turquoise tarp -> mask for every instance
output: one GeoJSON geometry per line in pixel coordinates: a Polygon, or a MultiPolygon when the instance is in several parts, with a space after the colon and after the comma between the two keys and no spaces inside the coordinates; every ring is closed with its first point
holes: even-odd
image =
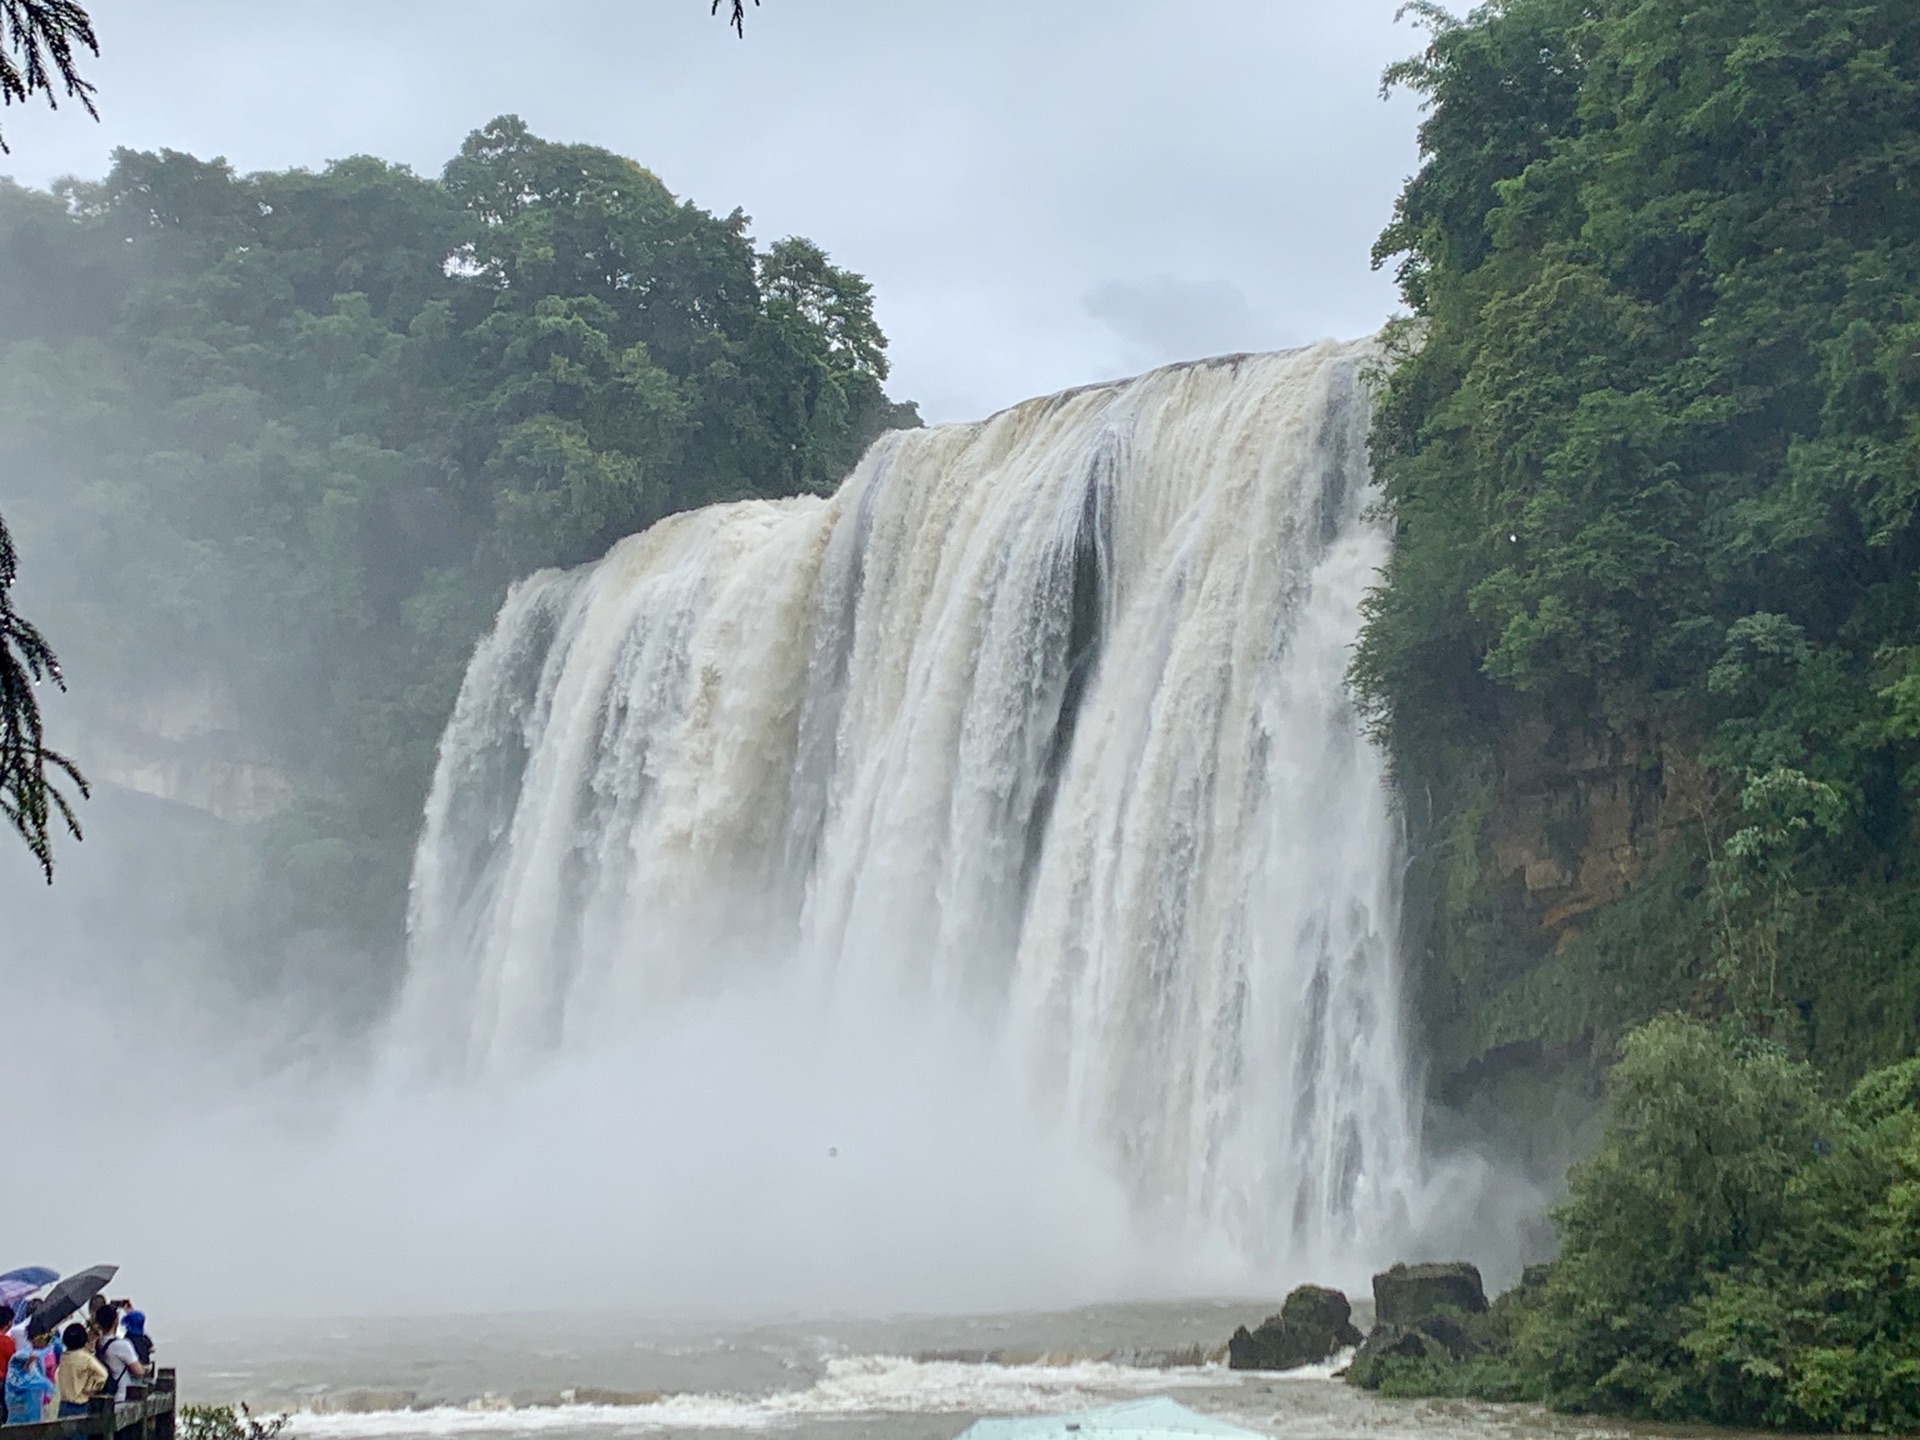
{"type": "Polygon", "coordinates": [[[1267,1440],[1259,1433],[1189,1409],[1166,1397],[1153,1398],[1065,1415],[981,1419],[962,1433],[958,1440],[1179,1440],[1183,1437],[1212,1437],[1216,1440],[1267,1440]]]}

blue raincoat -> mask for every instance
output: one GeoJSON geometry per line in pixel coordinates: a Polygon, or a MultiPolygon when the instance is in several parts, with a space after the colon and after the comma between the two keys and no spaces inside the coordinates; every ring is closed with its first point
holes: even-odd
{"type": "Polygon", "coordinates": [[[47,1377],[39,1355],[27,1347],[17,1351],[7,1368],[4,1387],[6,1418],[7,1424],[38,1423],[42,1418],[46,1400],[55,1393],[55,1387],[47,1377]]]}

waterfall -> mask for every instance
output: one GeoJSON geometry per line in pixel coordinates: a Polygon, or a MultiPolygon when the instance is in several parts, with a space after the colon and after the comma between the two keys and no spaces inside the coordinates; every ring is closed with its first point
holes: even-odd
{"type": "Polygon", "coordinates": [[[886,435],[833,497],[743,502],[672,516],[583,569],[536,574],[515,587],[474,657],[442,744],[411,890],[409,975],[397,1024],[408,1053],[448,1074],[503,1073],[722,987],[799,974],[829,997],[884,991],[995,1035],[1031,1076],[1032,1103],[1090,1138],[1126,1186],[1141,1222],[1216,1237],[1267,1266],[1331,1255],[1377,1257],[1401,1230],[1418,1162],[1396,966],[1399,842],[1381,757],[1357,726],[1343,683],[1363,597],[1387,551],[1384,528],[1367,514],[1365,343],[1184,364],[1019,405],[981,422],[886,435]]]}

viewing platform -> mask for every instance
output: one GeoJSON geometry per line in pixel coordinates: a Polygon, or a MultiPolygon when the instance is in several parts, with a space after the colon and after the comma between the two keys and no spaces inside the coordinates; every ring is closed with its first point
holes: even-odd
{"type": "Polygon", "coordinates": [[[99,1437],[103,1440],[174,1440],[176,1412],[176,1374],[173,1368],[159,1368],[151,1386],[130,1386],[130,1399],[117,1404],[105,1399],[96,1399],[86,1414],[27,1424],[7,1424],[3,1428],[7,1440],[78,1440],[82,1437],[99,1437]]]}

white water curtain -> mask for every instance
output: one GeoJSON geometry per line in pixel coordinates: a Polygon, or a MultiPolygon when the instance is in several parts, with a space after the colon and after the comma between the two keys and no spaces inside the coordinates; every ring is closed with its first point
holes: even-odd
{"type": "Polygon", "coordinates": [[[1386,552],[1385,532],[1367,516],[1365,344],[1188,364],[1017,406],[983,422],[888,435],[832,498],[740,503],[672,517],[583,570],[535,575],[515,588],[473,661],[442,747],[415,872],[400,1043],[423,1062],[455,1075],[508,1072],[724,987],[802,977],[831,1009],[882,993],[993,1037],[982,1053],[1031,1075],[1032,1103],[1090,1138],[1126,1185],[1141,1223],[1208,1237],[1266,1263],[1377,1251],[1401,1229],[1418,1162],[1396,967],[1399,843],[1380,757],[1359,731],[1343,683],[1362,598],[1386,552]]]}

